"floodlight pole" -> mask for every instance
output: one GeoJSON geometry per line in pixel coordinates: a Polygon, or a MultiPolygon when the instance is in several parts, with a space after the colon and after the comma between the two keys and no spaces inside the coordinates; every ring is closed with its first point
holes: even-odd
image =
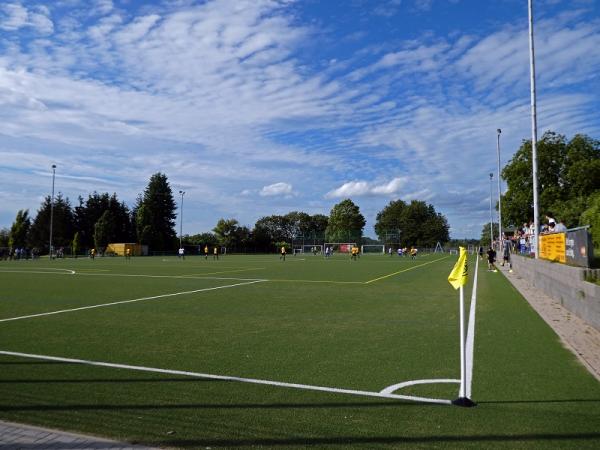
{"type": "Polygon", "coordinates": [[[52,167],[52,186],[51,201],[50,222],[49,245],[49,257],[50,261],[52,260],[53,248],[53,219],[54,199],[55,177],[55,173],[56,165],[54,164],[50,167],[52,167]]]}
{"type": "Polygon", "coordinates": [[[490,248],[493,248],[493,224],[492,205],[492,195],[493,177],[493,173],[489,173],[490,185],[490,248]]]}
{"type": "Polygon", "coordinates": [[[180,232],[179,247],[181,250],[182,246],[182,233],[183,213],[183,202],[185,191],[180,190],[179,193],[181,195],[180,210],[180,232]]]}
{"type": "Polygon", "coordinates": [[[530,67],[530,81],[531,93],[530,91],[531,105],[532,149],[532,167],[533,189],[534,226],[534,240],[535,244],[534,251],[535,258],[539,259],[539,229],[538,188],[538,177],[537,154],[537,123],[536,100],[535,62],[534,45],[533,12],[533,0],[528,0],[529,26],[530,67]]]}
{"type": "Polygon", "coordinates": [[[498,177],[497,181],[498,185],[498,211],[499,229],[499,233],[498,240],[502,245],[503,239],[502,225],[501,206],[501,177],[500,168],[501,164],[500,151],[500,139],[501,129],[497,128],[497,155],[498,169],[497,167],[498,173],[497,175],[498,177]]]}

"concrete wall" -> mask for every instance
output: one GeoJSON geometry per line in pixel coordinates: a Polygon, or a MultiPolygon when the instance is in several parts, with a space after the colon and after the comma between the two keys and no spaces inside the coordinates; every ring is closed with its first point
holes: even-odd
{"type": "Polygon", "coordinates": [[[569,266],[563,264],[529,258],[513,254],[511,260],[515,274],[519,276],[541,291],[600,331],[600,285],[584,281],[585,269],[569,266]]]}

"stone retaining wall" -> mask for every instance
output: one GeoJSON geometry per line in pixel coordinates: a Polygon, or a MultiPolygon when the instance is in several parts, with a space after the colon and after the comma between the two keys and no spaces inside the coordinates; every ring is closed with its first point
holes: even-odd
{"type": "Polygon", "coordinates": [[[527,281],[527,282],[558,302],[567,309],[581,318],[600,331],[600,285],[588,282],[584,278],[586,269],[579,268],[551,262],[539,259],[538,260],[513,254],[511,258],[515,274],[527,281]]]}

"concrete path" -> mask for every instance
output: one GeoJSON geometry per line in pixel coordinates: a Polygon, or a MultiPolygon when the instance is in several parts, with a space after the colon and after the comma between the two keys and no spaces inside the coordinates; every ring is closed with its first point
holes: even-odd
{"type": "Polygon", "coordinates": [[[0,421],[0,450],[102,450],[143,450],[152,450],[151,448],[99,438],[47,429],[43,428],[0,421]]]}
{"type": "Polygon", "coordinates": [[[510,273],[507,265],[503,267],[498,264],[498,268],[521,294],[558,335],[565,346],[575,354],[586,368],[600,381],[600,331],[595,328],[565,308],[558,302],[547,296],[521,278],[516,270],[510,273]]]}

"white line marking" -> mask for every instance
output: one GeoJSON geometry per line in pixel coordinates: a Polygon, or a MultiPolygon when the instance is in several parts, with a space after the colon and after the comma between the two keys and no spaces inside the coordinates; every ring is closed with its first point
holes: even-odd
{"type": "Polygon", "coordinates": [[[5,351],[0,351],[2,355],[23,357],[28,358],[54,361],[122,369],[156,373],[185,376],[208,379],[256,384],[315,391],[354,395],[370,397],[385,398],[427,403],[450,405],[453,403],[449,400],[410,396],[387,394],[376,392],[346,389],[300,384],[239,377],[207,374],[194,372],[164,369],[111,363],[77,359],[48,356],[5,351]]]}
{"type": "Polygon", "coordinates": [[[48,274],[69,275],[73,275],[76,273],[74,270],[66,269],[40,268],[43,270],[47,270],[48,271],[35,270],[37,271],[27,270],[8,270],[0,269],[0,273],[22,273],[33,274],[31,273],[40,274],[48,274]]]}
{"type": "Polygon", "coordinates": [[[191,275],[156,275],[134,274],[125,274],[103,273],[86,273],[76,272],[75,275],[88,276],[123,277],[155,278],[183,279],[218,280],[246,281],[267,281],[263,279],[251,278],[222,277],[193,276],[191,275]]]}
{"type": "Polygon", "coordinates": [[[476,263],[475,272],[472,289],[472,292],[467,333],[466,340],[466,356],[465,354],[466,362],[466,397],[471,399],[472,377],[473,373],[474,351],[475,325],[475,320],[477,296],[478,272],[478,264],[479,258],[476,258],[476,263]]]}
{"type": "Polygon", "coordinates": [[[69,309],[48,312],[4,319],[0,319],[0,322],[5,322],[40,317],[84,310],[104,307],[136,302],[170,297],[189,294],[197,293],[229,288],[257,283],[265,281],[266,280],[255,280],[248,282],[222,286],[180,292],[147,297],[101,304],[87,306],[69,309]]]}
{"type": "Polygon", "coordinates": [[[418,380],[408,381],[396,384],[389,386],[384,389],[379,392],[385,394],[391,394],[398,390],[409,386],[425,384],[450,383],[460,383],[460,379],[426,379],[422,380],[418,380]]]}

